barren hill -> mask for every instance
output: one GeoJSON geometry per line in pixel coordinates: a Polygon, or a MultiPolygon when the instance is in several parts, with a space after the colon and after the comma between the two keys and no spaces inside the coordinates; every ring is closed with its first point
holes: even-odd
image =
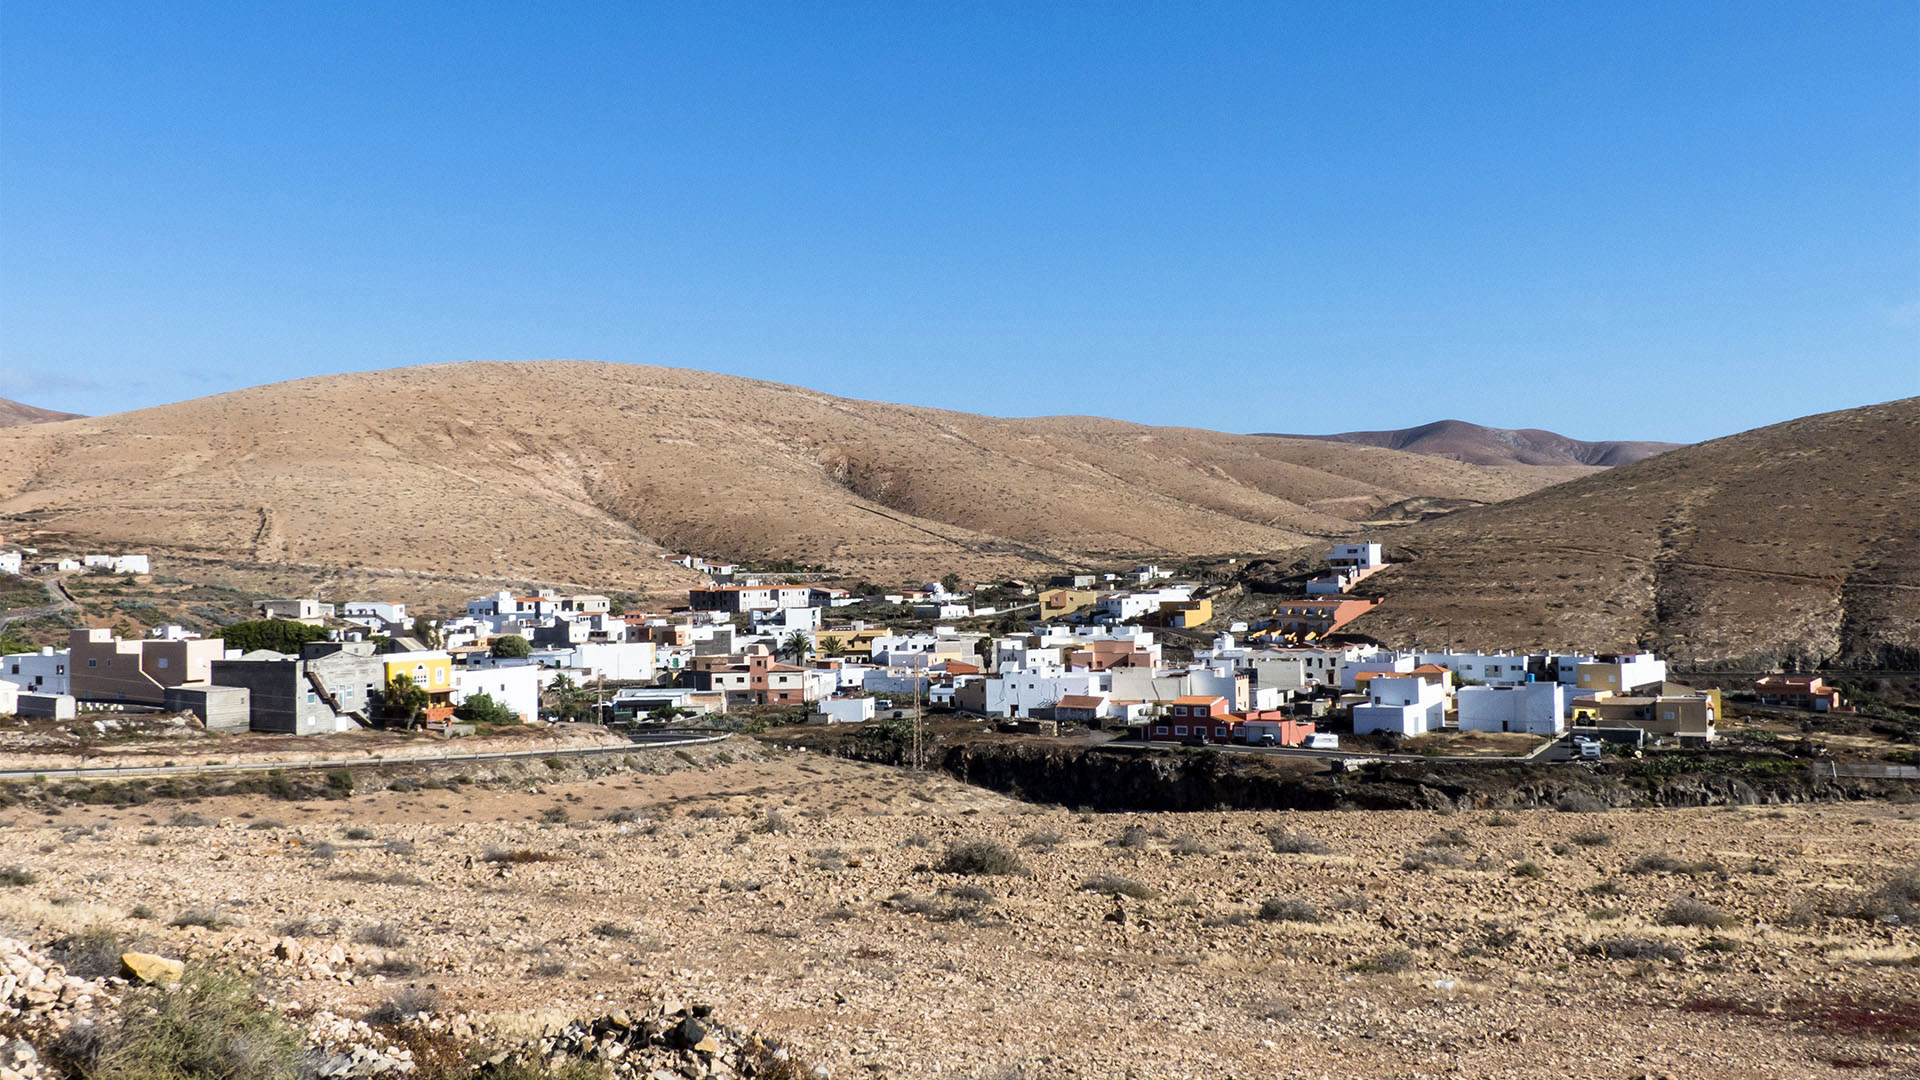
{"type": "Polygon", "coordinates": [[[6,532],[141,548],[229,568],[357,583],[367,574],[401,577],[388,591],[421,595],[431,584],[513,579],[651,591],[682,588],[693,578],[656,557],[671,548],[745,560],[790,559],[887,581],[951,570],[987,575],[1111,557],[1266,551],[1343,533],[1384,506],[1425,498],[1497,502],[1589,469],[1489,468],[1375,448],[1068,417],[1015,420],[843,399],[791,386],[669,368],[547,361],[429,366],[298,380],[107,417],[0,431],[0,514],[6,532]]]}
{"type": "Polygon", "coordinates": [[[1360,591],[1389,595],[1389,602],[1352,626],[1386,640],[1485,646],[1648,645],[1680,660],[1764,667],[1786,658],[1880,666],[1920,665],[1920,397],[1888,403],[1808,417],[1677,450],[1495,506],[1472,509],[1408,529],[1392,539],[1408,563],[1367,580],[1360,591]]]}
{"type": "Polygon", "coordinates": [[[1630,464],[1677,448],[1684,444],[1647,441],[1581,441],[1540,429],[1499,429],[1457,420],[1443,420],[1407,429],[1351,432],[1328,435],[1292,435],[1280,437],[1305,438],[1382,447],[1485,465],[1573,466],[1578,465],[1613,467],[1630,464]]]}
{"type": "Polygon", "coordinates": [[[52,422],[76,418],[80,415],[39,408],[0,397],[0,427],[8,427],[52,422]]]}

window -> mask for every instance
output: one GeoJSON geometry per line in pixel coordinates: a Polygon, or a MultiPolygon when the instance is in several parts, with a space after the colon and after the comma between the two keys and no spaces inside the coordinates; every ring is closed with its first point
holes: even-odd
{"type": "Polygon", "coordinates": [[[162,670],[169,668],[169,658],[165,657],[159,657],[157,660],[157,667],[162,670]]]}
{"type": "Polygon", "coordinates": [[[1179,725],[1175,727],[1175,734],[1179,736],[1184,736],[1189,734],[1189,729],[1187,725],[1179,725]]]}
{"type": "Polygon", "coordinates": [[[88,666],[91,668],[96,667],[97,663],[96,658],[88,658],[88,666]]]}

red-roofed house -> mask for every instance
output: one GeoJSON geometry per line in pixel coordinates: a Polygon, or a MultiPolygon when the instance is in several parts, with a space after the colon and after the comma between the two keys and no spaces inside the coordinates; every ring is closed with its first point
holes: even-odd
{"type": "Polygon", "coordinates": [[[1150,729],[1149,738],[1158,741],[1180,741],[1198,734],[1214,742],[1228,741],[1238,720],[1229,713],[1230,704],[1225,697],[1216,695],[1191,695],[1178,698],[1171,702],[1163,716],[1155,720],[1150,729]]]}
{"type": "Polygon", "coordinates": [[[1755,683],[1755,692],[1761,704],[1826,712],[1839,710],[1843,704],[1839,690],[1826,685],[1819,676],[1783,675],[1764,676],[1755,683]]]}

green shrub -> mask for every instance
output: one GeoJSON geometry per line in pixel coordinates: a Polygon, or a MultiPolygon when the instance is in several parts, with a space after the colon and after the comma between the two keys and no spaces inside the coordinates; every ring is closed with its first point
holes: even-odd
{"type": "Polygon", "coordinates": [[[1611,845],[1614,841],[1614,837],[1606,831],[1597,829],[1590,829],[1575,833],[1569,837],[1571,842],[1582,847],[1598,847],[1611,845]]]}
{"type": "Polygon", "coordinates": [[[0,886],[8,886],[17,887],[35,884],[39,879],[37,875],[31,871],[21,867],[12,867],[0,868],[0,886]]]}
{"type": "Polygon", "coordinates": [[[344,769],[330,770],[325,777],[328,788],[342,794],[351,794],[355,788],[355,780],[353,774],[348,770],[344,769]]]}
{"type": "Polygon", "coordinates": [[[1534,861],[1526,860],[1512,867],[1510,873],[1516,877],[1533,880],[1546,878],[1546,871],[1534,861]]]}
{"type": "Polygon", "coordinates": [[[293,1080],[300,1075],[306,1051],[303,1038],[276,1009],[260,1007],[253,984],[232,971],[193,967],[179,986],[166,990],[145,989],[130,995],[121,1025],[103,1032],[78,1071],[91,1080],[186,1080],[191,1077],[223,1080],[293,1080]]]}

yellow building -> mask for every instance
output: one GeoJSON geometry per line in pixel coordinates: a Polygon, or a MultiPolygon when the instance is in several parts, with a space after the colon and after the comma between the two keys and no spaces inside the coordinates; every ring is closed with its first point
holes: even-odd
{"type": "Polygon", "coordinates": [[[1158,614],[1163,625],[1181,629],[1192,629],[1202,626],[1213,618],[1211,599],[1202,598],[1192,600],[1162,603],[1158,614]]]}
{"type": "Polygon", "coordinates": [[[1699,691],[1679,684],[1663,683],[1657,693],[1625,695],[1602,691],[1576,697],[1570,706],[1575,726],[1637,727],[1653,735],[1673,736],[1685,741],[1710,740],[1716,737],[1716,724],[1722,713],[1721,690],[1699,691]]]}
{"type": "Polygon", "coordinates": [[[1043,619],[1065,618],[1081,610],[1096,605],[1102,593],[1096,590],[1058,588],[1041,591],[1038,598],[1043,619]]]}
{"type": "Polygon", "coordinates": [[[442,650],[419,650],[383,654],[379,657],[384,667],[383,685],[392,683],[397,676],[405,675],[418,687],[426,691],[429,699],[426,720],[429,725],[445,723],[454,712],[451,696],[453,688],[451,655],[442,650]]]}

